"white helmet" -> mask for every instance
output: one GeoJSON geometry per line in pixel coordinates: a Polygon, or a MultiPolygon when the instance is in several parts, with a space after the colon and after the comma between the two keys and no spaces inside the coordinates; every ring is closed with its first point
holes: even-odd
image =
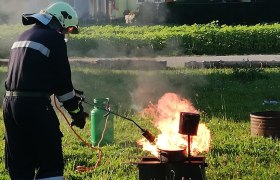
{"type": "Polygon", "coordinates": [[[47,7],[45,10],[41,10],[40,13],[32,14],[24,14],[22,20],[24,25],[27,25],[35,23],[36,21],[37,20],[46,25],[50,22],[50,20],[54,17],[59,21],[60,25],[70,33],[78,33],[78,17],[76,11],[68,4],[64,2],[56,2],[47,7]]]}

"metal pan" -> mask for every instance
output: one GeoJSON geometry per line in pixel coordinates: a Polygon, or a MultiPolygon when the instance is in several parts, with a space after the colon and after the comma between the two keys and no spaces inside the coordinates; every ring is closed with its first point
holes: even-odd
{"type": "Polygon", "coordinates": [[[159,149],[159,155],[158,159],[162,162],[182,162],[186,160],[187,159],[186,154],[186,149],[172,150],[167,150],[159,149]]]}

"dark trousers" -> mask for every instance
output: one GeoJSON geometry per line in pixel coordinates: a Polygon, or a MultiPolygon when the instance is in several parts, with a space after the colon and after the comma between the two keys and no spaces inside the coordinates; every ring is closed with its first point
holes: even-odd
{"type": "Polygon", "coordinates": [[[8,170],[12,180],[30,180],[36,178],[44,178],[58,176],[63,176],[64,162],[63,164],[62,145],[61,140],[62,134],[59,128],[59,122],[51,103],[50,99],[45,97],[5,97],[3,103],[3,115],[5,126],[5,157],[6,167],[8,170]]]}

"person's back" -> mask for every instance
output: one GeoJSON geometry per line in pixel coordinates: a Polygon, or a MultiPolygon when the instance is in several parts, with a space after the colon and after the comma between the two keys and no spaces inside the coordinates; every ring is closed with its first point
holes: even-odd
{"type": "Polygon", "coordinates": [[[48,94],[56,93],[59,84],[61,89],[58,91],[71,91],[72,89],[70,75],[70,68],[68,65],[68,60],[66,46],[63,35],[56,31],[48,28],[42,25],[36,25],[24,32],[14,44],[11,49],[11,54],[9,62],[9,70],[5,85],[7,90],[12,91],[17,91],[40,92],[48,94]]]}

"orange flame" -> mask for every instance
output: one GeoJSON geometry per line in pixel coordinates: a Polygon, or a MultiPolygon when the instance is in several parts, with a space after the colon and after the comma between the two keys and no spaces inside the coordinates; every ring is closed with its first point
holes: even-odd
{"type": "MultiPolygon", "coordinates": [[[[157,137],[154,145],[150,143],[144,138],[137,141],[138,145],[143,146],[143,150],[149,151],[157,157],[159,149],[168,150],[174,150],[187,149],[188,146],[187,135],[178,134],[180,117],[180,112],[199,113],[193,106],[191,102],[186,99],[181,98],[177,95],[173,93],[166,93],[159,99],[157,105],[151,104],[145,109],[141,113],[142,115],[152,117],[153,119],[152,123],[161,133],[157,137]]],[[[191,155],[198,155],[199,153],[208,152],[210,148],[211,136],[210,130],[206,126],[205,124],[200,123],[198,127],[197,136],[191,136],[191,143],[190,145],[191,155]]]]}

